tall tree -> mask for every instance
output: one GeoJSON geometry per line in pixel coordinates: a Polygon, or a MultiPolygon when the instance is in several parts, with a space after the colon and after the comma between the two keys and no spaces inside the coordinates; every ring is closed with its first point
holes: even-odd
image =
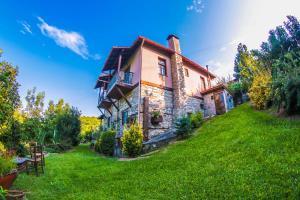
{"type": "MultiPolygon", "coordinates": [[[[16,109],[20,104],[20,97],[18,92],[19,84],[16,79],[18,74],[18,69],[9,63],[5,61],[1,61],[0,64],[0,133],[6,128],[7,128],[12,124],[10,124],[13,120],[13,114],[16,109]]],[[[0,52],[0,59],[1,57],[2,49],[0,52]]]]}
{"type": "Polygon", "coordinates": [[[247,52],[247,46],[241,43],[239,43],[237,48],[237,52],[234,62],[234,74],[233,74],[235,81],[239,81],[240,80],[241,62],[240,64],[241,60],[241,55],[246,52],[247,52]]]}
{"type": "Polygon", "coordinates": [[[32,90],[28,90],[25,98],[26,102],[26,106],[25,110],[28,117],[31,118],[42,118],[43,116],[44,103],[45,93],[43,92],[36,92],[36,88],[35,86],[32,90]]]}

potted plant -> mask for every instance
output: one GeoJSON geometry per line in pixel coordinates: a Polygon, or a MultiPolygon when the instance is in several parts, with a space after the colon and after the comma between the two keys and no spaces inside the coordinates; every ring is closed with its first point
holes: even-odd
{"type": "Polygon", "coordinates": [[[151,121],[152,125],[158,125],[161,121],[162,123],[163,118],[160,112],[161,111],[154,111],[152,112],[151,121]]]}
{"type": "Polygon", "coordinates": [[[5,189],[9,189],[16,178],[17,177],[17,173],[16,166],[10,159],[5,159],[7,158],[0,157],[0,186],[4,188],[5,189]]]}

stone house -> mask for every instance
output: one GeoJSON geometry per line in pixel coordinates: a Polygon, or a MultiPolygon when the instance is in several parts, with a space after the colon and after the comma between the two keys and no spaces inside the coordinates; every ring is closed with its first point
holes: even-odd
{"type": "Polygon", "coordinates": [[[173,35],[167,37],[168,43],[168,48],[144,37],[138,37],[130,47],[113,47],[103,67],[95,87],[99,89],[98,107],[101,113],[101,117],[104,121],[105,127],[114,127],[117,131],[117,138],[122,136],[122,130],[124,125],[137,120],[143,128],[144,137],[145,141],[174,129],[174,122],[178,117],[200,111],[207,117],[225,113],[233,107],[232,97],[224,85],[214,85],[213,83],[216,76],[208,70],[208,67],[204,68],[195,62],[182,55],[181,51],[179,38],[173,35]]]}

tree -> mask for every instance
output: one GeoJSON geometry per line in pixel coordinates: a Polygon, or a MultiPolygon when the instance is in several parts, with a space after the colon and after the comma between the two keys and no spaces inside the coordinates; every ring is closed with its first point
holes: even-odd
{"type": "Polygon", "coordinates": [[[44,92],[40,92],[36,93],[36,88],[35,86],[32,90],[28,90],[25,98],[26,102],[26,106],[25,110],[28,118],[37,118],[39,119],[43,117],[43,113],[44,103],[45,94],[44,92]]]}
{"type": "Polygon", "coordinates": [[[80,117],[81,127],[81,136],[83,137],[96,131],[98,131],[96,130],[100,127],[101,121],[96,117],[82,116],[80,117]]]}
{"type": "Polygon", "coordinates": [[[257,109],[265,109],[267,106],[268,101],[270,100],[271,92],[271,76],[270,72],[266,71],[255,75],[253,79],[253,82],[249,90],[249,96],[252,103],[257,109]]]}
{"type": "MultiPolygon", "coordinates": [[[[5,138],[8,142],[11,138],[11,131],[13,127],[14,120],[13,115],[15,110],[19,107],[20,103],[20,97],[18,92],[19,84],[16,79],[18,74],[18,69],[9,63],[5,61],[1,61],[0,64],[0,134],[2,142],[5,138]]],[[[2,51],[0,48],[0,56],[1,58],[2,51]]]]}
{"type": "Polygon", "coordinates": [[[233,74],[235,81],[239,81],[240,80],[240,76],[241,66],[240,68],[241,60],[241,55],[246,52],[247,52],[247,46],[241,43],[239,43],[237,48],[237,52],[234,62],[234,76],[233,74]]]}
{"type": "Polygon", "coordinates": [[[60,142],[70,145],[75,146],[79,144],[80,124],[80,115],[81,115],[80,111],[76,108],[72,107],[68,112],[64,112],[64,113],[58,116],[56,128],[57,130],[57,132],[60,142]]]}

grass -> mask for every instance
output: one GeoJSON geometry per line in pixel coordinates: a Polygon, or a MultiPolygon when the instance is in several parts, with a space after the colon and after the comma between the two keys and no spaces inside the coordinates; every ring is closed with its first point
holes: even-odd
{"type": "Polygon", "coordinates": [[[46,174],[39,177],[29,176],[23,174],[18,177],[14,187],[28,191],[27,198],[32,199],[138,199],[210,199],[216,198],[225,199],[280,199],[284,198],[293,199],[300,199],[300,121],[291,121],[279,119],[262,112],[254,111],[247,105],[243,105],[226,114],[215,118],[207,122],[188,140],[175,143],[145,159],[123,162],[114,159],[104,158],[90,151],[87,146],[80,146],[68,153],[49,156],[46,161],[46,174]]]}

